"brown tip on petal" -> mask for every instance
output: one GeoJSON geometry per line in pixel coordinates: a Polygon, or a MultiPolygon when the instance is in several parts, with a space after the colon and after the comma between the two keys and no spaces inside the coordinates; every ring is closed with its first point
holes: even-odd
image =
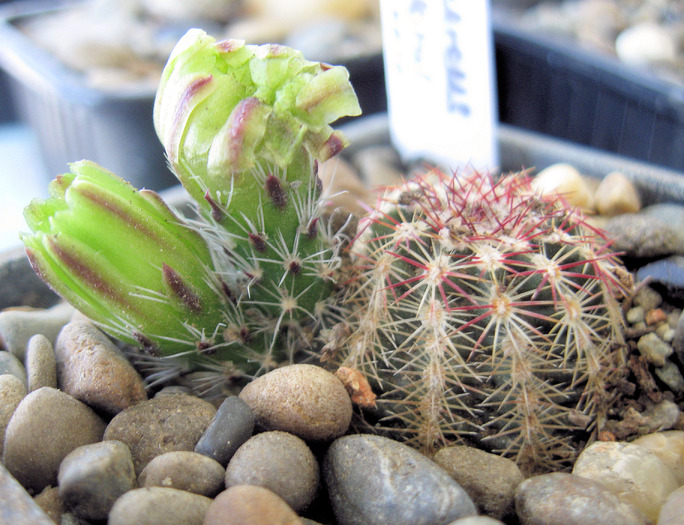
{"type": "Polygon", "coordinates": [[[201,311],[201,305],[199,297],[193,292],[183,279],[181,275],[168,265],[163,263],[162,271],[163,279],[173,292],[191,311],[196,312],[201,311]]]}
{"type": "Polygon", "coordinates": [[[277,177],[271,174],[266,177],[265,186],[266,191],[271,201],[275,207],[281,210],[287,206],[287,195],[283,188],[281,180],[277,177]]]}
{"type": "Polygon", "coordinates": [[[256,251],[262,253],[266,251],[267,245],[265,239],[261,236],[257,234],[253,233],[249,233],[248,236],[250,241],[252,245],[256,251]]]}
{"type": "Polygon", "coordinates": [[[211,215],[214,220],[219,223],[223,220],[224,216],[223,212],[214,199],[210,195],[208,190],[203,197],[209,204],[211,208],[211,215]]]}
{"type": "Polygon", "coordinates": [[[247,97],[238,103],[233,109],[230,115],[228,142],[226,146],[228,149],[228,157],[233,165],[240,166],[240,160],[244,153],[243,146],[243,141],[247,126],[256,107],[263,104],[255,97],[247,97]]]}
{"type": "Polygon", "coordinates": [[[320,149],[320,156],[322,160],[326,160],[333,157],[342,151],[346,146],[346,142],[340,134],[334,131],[320,149]]]}

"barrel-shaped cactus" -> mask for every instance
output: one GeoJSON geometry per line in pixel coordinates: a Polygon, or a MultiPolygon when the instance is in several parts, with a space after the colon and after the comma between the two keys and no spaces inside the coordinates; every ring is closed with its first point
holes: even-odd
{"type": "Polygon", "coordinates": [[[373,212],[362,221],[361,231],[352,246],[350,276],[344,290],[337,326],[330,332],[323,360],[362,372],[379,394],[376,409],[365,411],[366,426],[398,436],[427,451],[462,438],[517,459],[520,464],[532,468],[557,467],[570,461],[578,450],[578,442],[602,424],[613,397],[610,386],[622,369],[621,313],[616,299],[628,285],[620,279],[626,275],[608,249],[606,240],[557,196],[546,199],[534,194],[525,175],[509,176],[496,183],[486,174],[447,176],[433,171],[387,193],[373,212]]]}

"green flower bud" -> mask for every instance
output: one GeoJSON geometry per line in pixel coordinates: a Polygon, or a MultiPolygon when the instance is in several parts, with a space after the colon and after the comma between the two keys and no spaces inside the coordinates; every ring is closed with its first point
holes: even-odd
{"type": "Polygon", "coordinates": [[[287,171],[287,181],[305,180],[312,176],[311,160],[325,161],[346,146],[346,139],[329,125],[342,116],[360,114],[360,108],[346,68],[305,60],[299,51],[280,45],[251,46],[236,40],[216,41],[201,30],[191,29],[176,45],[163,72],[154,106],[154,124],[173,170],[191,195],[208,209],[204,194],[223,202],[240,200],[240,208],[248,209],[254,205],[249,186],[254,183],[245,172],[259,168],[263,171],[287,171]],[[234,197],[247,197],[248,203],[234,197]]]}
{"type": "Polygon", "coordinates": [[[34,199],[25,210],[25,219],[32,232],[20,235],[34,270],[52,289],[111,334],[127,342],[140,344],[167,355],[194,349],[200,339],[211,337],[222,319],[223,296],[220,283],[214,275],[211,253],[202,237],[183,223],[154,191],[137,189],[89,160],[70,164],[71,172],[59,176],[49,184],[50,196],[47,200],[34,199]]]}

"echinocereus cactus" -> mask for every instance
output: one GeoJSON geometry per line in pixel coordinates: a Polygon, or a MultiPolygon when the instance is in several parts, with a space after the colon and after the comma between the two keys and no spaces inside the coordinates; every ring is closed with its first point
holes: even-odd
{"type": "MultiPolygon", "coordinates": [[[[36,271],[60,294],[118,338],[143,344],[151,353],[170,356],[228,371],[226,375],[252,374],[291,358],[302,346],[310,345],[318,314],[330,297],[339,256],[335,237],[319,220],[323,206],[316,174],[317,162],[330,158],[346,145],[346,139],[328,125],[342,115],[359,113],[359,106],[345,69],[307,61],[297,52],[283,46],[247,46],[237,41],[216,42],[200,30],[191,30],[178,44],[165,68],[155,103],[154,122],[172,168],[200,210],[199,216],[182,220],[169,210],[155,193],[137,190],[90,162],[77,163],[51,185],[53,198],[31,204],[25,214],[33,233],[23,237],[36,271]]],[[[162,371],[166,365],[158,362],[152,365],[162,371]]]]}
{"type": "Polygon", "coordinates": [[[558,197],[543,198],[533,193],[526,175],[509,176],[496,183],[486,174],[447,176],[433,171],[387,193],[375,210],[362,220],[361,231],[351,247],[352,267],[341,301],[340,318],[324,350],[323,361],[361,371],[379,394],[376,409],[367,411],[365,423],[429,451],[461,437],[516,459],[523,468],[557,468],[568,463],[578,451],[578,441],[601,425],[614,397],[610,386],[623,368],[621,329],[622,318],[617,299],[625,288],[623,270],[608,249],[606,240],[558,197]]]}

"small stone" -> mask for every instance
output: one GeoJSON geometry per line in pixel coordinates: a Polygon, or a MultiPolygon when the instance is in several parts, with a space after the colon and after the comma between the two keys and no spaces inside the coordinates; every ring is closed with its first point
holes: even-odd
{"type": "Polygon", "coordinates": [[[161,487],[148,487],[130,490],[117,499],[109,513],[107,525],[202,525],[208,508],[212,502],[210,498],[189,492],[171,488],[161,487]]]}
{"type": "Polygon", "coordinates": [[[667,358],[673,353],[672,347],[660,339],[655,333],[651,332],[640,337],[637,343],[637,347],[641,355],[650,363],[656,366],[664,366],[667,358]]]}
{"type": "Polygon", "coordinates": [[[229,488],[218,495],[213,501],[207,510],[203,525],[302,525],[302,521],[292,508],[280,497],[266,488],[250,485],[237,485],[229,488]]]}
{"type": "Polygon", "coordinates": [[[216,461],[208,457],[195,452],[183,451],[173,451],[157,456],[150,461],[140,474],[138,481],[139,487],[149,487],[153,486],[168,487],[186,491],[212,498],[224,489],[225,468],[216,461]]]}
{"type": "Polygon", "coordinates": [[[29,339],[25,359],[25,363],[29,393],[43,387],[58,388],[56,372],[56,360],[53,346],[49,339],[41,334],[36,334],[29,339]]]}
{"type": "Polygon", "coordinates": [[[647,521],[641,512],[611,492],[596,481],[571,474],[558,472],[536,476],[523,481],[518,487],[515,498],[516,511],[522,525],[617,525],[647,525],[647,521]]]}
{"type": "Polygon", "coordinates": [[[684,390],[684,377],[680,371],[678,366],[668,359],[662,367],[656,367],[654,370],[655,375],[669,387],[673,392],[677,393],[684,390]]]}
{"type": "Polygon", "coordinates": [[[446,523],[462,517],[477,514],[476,507],[463,488],[440,467],[417,451],[399,442],[375,435],[354,434],[342,437],[333,442],[326,453],[323,464],[323,474],[338,525],[349,525],[359,523],[391,523],[395,525],[427,525],[435,523],[446,523]]]}
{"type": "Polygon", "coordinates": [[[61,522],[61,518],[65,511],[62,501],[59,495],[59,491],[58,487],[47,487],[33,498],[34,500],[46,514],[54,523],[58,524],[61,522]]]}
{"type": "Polygon", "coordinates": [[[374,204],[375,198],[370,190],[361,180],[357,172],[351,164],[340,158],[336,157],[320,164],[318,175],[327,194],[332,196],[328,199],[332,208],[341,208],[347,212],[361,216],[366,211],[360,203],[374,204]]]}
{"type": "Polygon", "coordinates": [[[318,366],[303,364],[295,364],[276,369],[250,382],[241,392],[239,397],[247,403],[256,415],[257,424],[268,430],[279,430],[291,433],[305,440],[322,441],[329,441],[345,433],[351,421],[352,405],[348,394],[342,382],[333,374],[318,366]]]}
{"type": "Polygon", "coordinates": [[[657,309],[652,309],[646,312],[645,317],[645,321],[647,325],[652,326],[657,325],[663,323],[667,320],[667,316],[662,309],[656,308],[657,309]]]}
{"type": "Polygon", "coordinates": [[[615,42],[615,50],[619,59],[628,64],[639,66],[645,66],[663,64],[677,64],[677,44],[672,35],[659,24],[651,22],[644,22],[629,27],[620,33],[615,42]]]}
{"type": "Polygon", "coordinates": [[[117,414],[108,425],[104,435],[104,440],[118,440],[128,445],[132,453],[136,475],[140,475],[144,467],[155,457],[164,453],[179,450],[192,451],[216,413],[216,408],[208,402],[187,394],[178,393],[160,396],[134,405],[117,414]]]}
{"type": "Polygon", "coordinates": [[[225,467],[235,452],[253,433],[255,422],[254,414],[248,404],[237,396],[230,396],[222,402],[209,426],[200,439],[195,448],[195,452],[210,457],[225,467]]]}
{"type": "Polygon", "coordinates": [[[82,446],[69,453],[62,462],[59,468],[58,478],[59,494],[65,506],[73,515],[86,520],[105,520],[113,504],[121,495],[135,487],[136,481],[131,453],[126,445],[118,441],[105,441],[88,445],[82,446]]]}
{"type": "Polygon", "coordinates": [[[102,332],[89,322],[73,321],[64,327],[58,336],[55,348],[58,381],[61,389],[92,407],[113,415],[147,398],[143,380],[124,355],[102,332]]]}
{"type": "Polygon", "coordinates": [[[594,442],[581,452],[573,468],[573,474],[596,481],[625,501],[637,508],[651,521],[656,522],[660,507],[671,492],[677,488],[677,483],[671,471],[657,455],[640,446],[624,442],[594,442]]]}
{"type": "Polygon", "coordinates": [[[641,286],[634,297],[634,304],[642,308],[644,312],[657,308],[661,305],[663,300],[661,295],[655,290],[649,286],[641,286]]]}
{"type": "Polygon", "coordinates": [[[684,486],[681,486],[669,495],[661,507],[658,518],[657,525],[681,525],[684,514],[684,486]]]}
{"type": "Polygon", "coordinates": [[[594,193],[595,207],[599,214],[607,216],[612,216],[627,213],[635,213],[639,211],[641,207],[639,194],[633,182],[620,172],[611,172],[602,179],[594,193]]]}
{"type": "Polygon", "coordinates": [[[55,524],[13,476],[8,471],[1,463],[0,465],[0,523],[10,525],[55,525],[55,524]]]}
{"type": "Polygon", "coordinates": [[[296,513],[306,509],[315,496],[318,489],[320,476],[318,464],[314,455],[303,440],[291,434],[280,431],[271,431],[255,435],[245,442],[236,452],[226,468],[225,483],[227,488],[239,485],[256,485],[269,489],[283,499],[296,513]]]}
{"type": "Polygon", "coordinates": [[[5,351],[0,351],[0,375],[4,375],[8,374],[14,376],[22,382],[27,389],[28,386],[26,372],[25,368],[21,361],[13,354],[5,351]]]}
{"type": "Polygon", "coordinates": [[[661,323],[656,329],[655,334],[668,344],[672,344],[674,340],[675,334],[675,330],[670,327],[667,323],[661,323]]]}
{"type": "Polygon", "coordinates": [[[57,335],[64,325],[68,323],[74,311],[73,307],[67,303],[60,303],[55,306],[47,309],[8,309],[0,312],[0,343],[10,352],[23,361],[29,339],[36,334],[43,334],[54,344],[57,335]]]}
{"type": "Polygon", "coordinates": [[[499,519],[514,514],[514,496],[516,488],[525,479],[517,465],[511,460],[476,448],[464,446],[450,446],[440,449],[432,459],[441,467],[468,493],[480,512],[490,517],[499,519]]]}
{"type": "Polygon", "coordinates": [[[537,193],[544,194],[552,194],[557,193],[563,196],[566,201],[572,206],[576,206],[585,210],[593,210],[594,206],[594,201],[592,192],[584,179],[577,169],[569,164],[562,163],[558,163],[550,166],[539,172],[532,182],[532,187],[537,193]]]}
{"type": "Polygon", "coordinates": [[[27,489],[38,492],[47,486],[56,484],[59,465],[68,453],[80,446],[101,441],[105,424],[89,407],[63,392],[45,386],[27,395],[17,407],[8,425],[5,435],[5,445],[3,455],[3,462],[12,475],[27,489]]]}
{"type": "Polygon", "coordinates": [[[641,436],[634,440],[632,444],[643,447],[657,455],[668,467],[673,474],[679,486],[684,485],[684,431],[678,430],[667,430],[669,431],[657,432],[641,436]]]}
{"type": "Polygon", "coordinates": [[[640,306],[636,306],[629,309],[626,314],[626,318],[627,322],[633,325],[637,323],[641,322],[645,320],[645,313],[644,309],[640,306]]]}
{"type": "Polygon", "coordinates": [[[27,394],[26,386],[14,375],[4,374],[0,376],[0,455],[2,454],[4,445],[4,438],[5,432],[10,420],[16,409],[22,400],[27,394]]]}

